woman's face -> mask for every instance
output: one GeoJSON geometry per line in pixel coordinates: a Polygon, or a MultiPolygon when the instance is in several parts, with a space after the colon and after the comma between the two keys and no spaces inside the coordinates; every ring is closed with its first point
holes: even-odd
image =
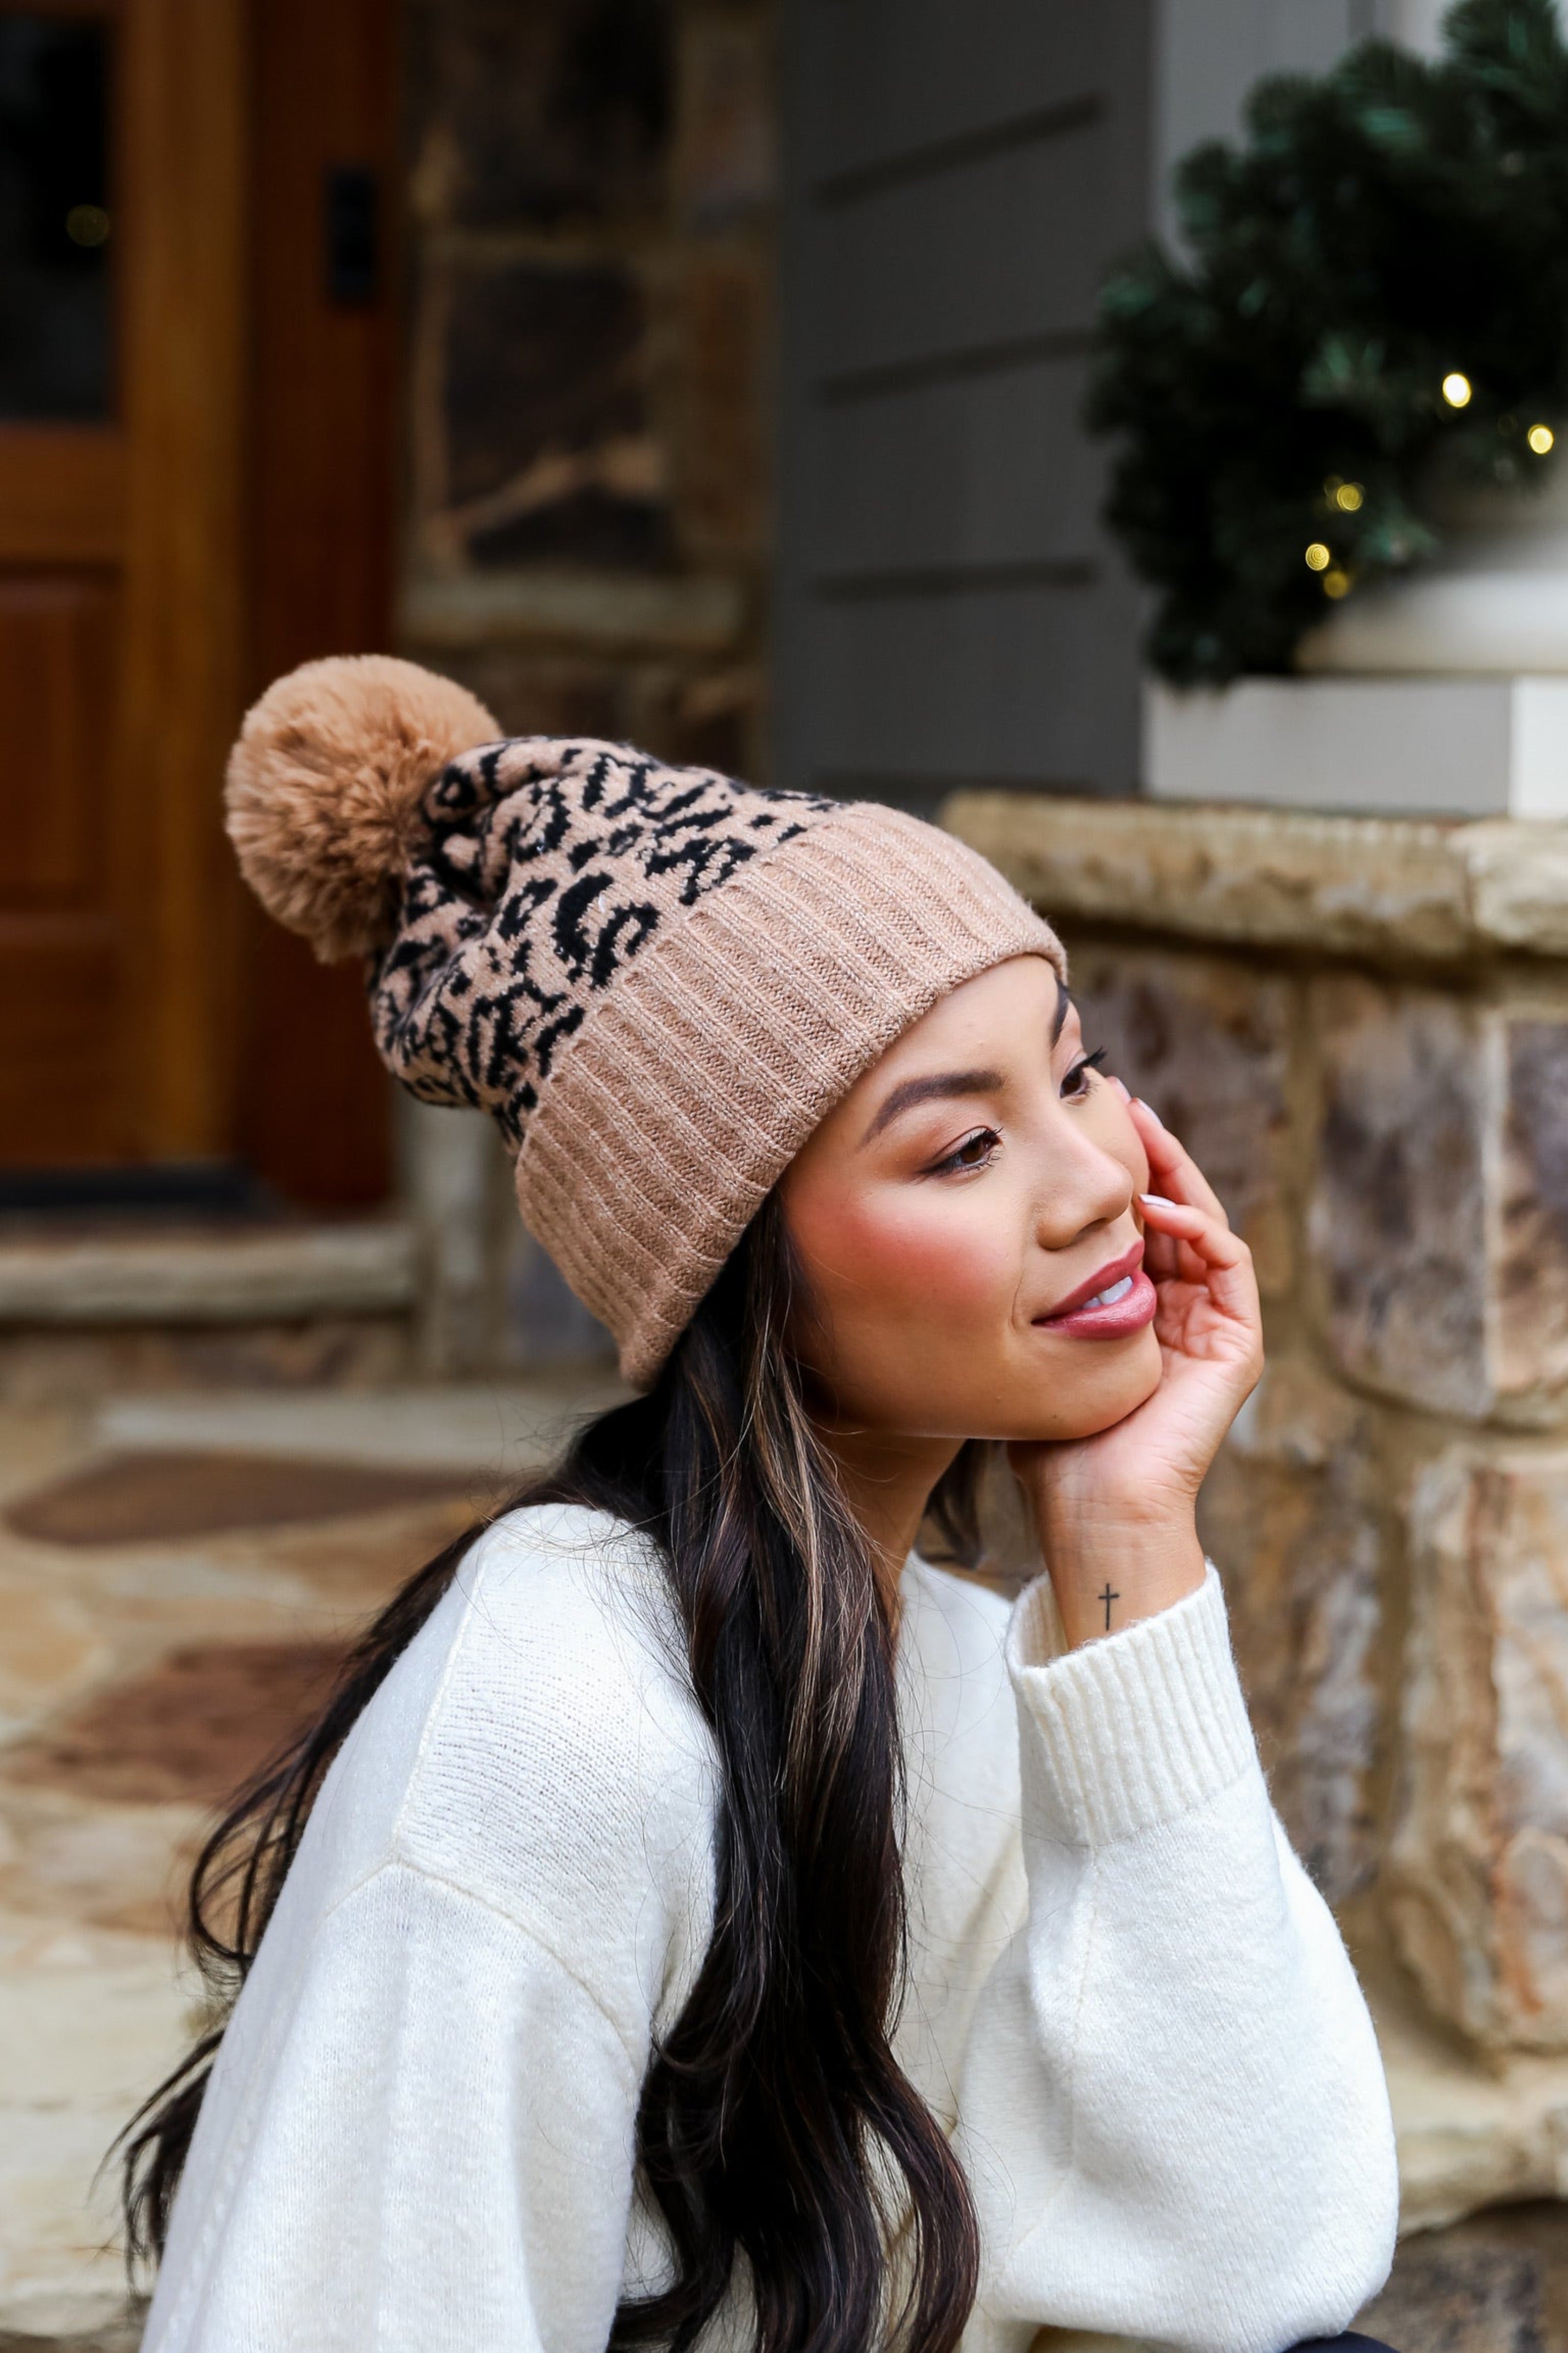
{"type": "Polygon", "coordinates": [[[824,1386],[834,1424],[871,1433],[1040,1441],[1087,1437],[1123,1419],[1157,1388],[1162,1371],[1135,1196],[1149,1186],[1148,1164],[1118,1086],[1086,1060],[1078,1013],[1045,959],[1025,955],[993,968],[952,991],[897,1040],[836,1107],[794,1161],[779,1187],[788,1229],[803,1264],[816,1311],[797,1337],[803,1356],[824,1386]]]}

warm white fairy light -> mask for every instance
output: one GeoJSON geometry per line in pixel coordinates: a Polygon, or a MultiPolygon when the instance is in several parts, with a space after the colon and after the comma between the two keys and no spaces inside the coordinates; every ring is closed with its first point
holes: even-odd
{"type": "Polygon", "coordinates": [[[1526,436],[1527,442],[1532,452],[1540,457],[1549,453],[1554,445],[1554,434],[1552,428],[1543,423],[1537,423],[1530,427],[1526,436]]]}
{"type": "Polygon", "coordinates": [[[1305,561],[1309,568],[1314,572],[1321,573],[1326,571],[1331,563],[1331,554],[1328,546],[1321,541],[1314,541],[1305,549],[1305,561]]]}
{"type": "Polygon", "coordinates": [[[1469,379],[1461,371],[1451,371],[1444,376],[1441,389],[1446,401],[1451,407],[1461,408],[1468,404],[1472,396],[1472,388],[1469,379]]]}

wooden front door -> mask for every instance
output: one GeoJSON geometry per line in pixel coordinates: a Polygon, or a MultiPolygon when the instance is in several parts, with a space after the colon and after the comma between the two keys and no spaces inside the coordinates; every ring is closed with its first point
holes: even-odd
{"type": "Polygon", "coordinates": [[[236,704],[239,650],[240,143],[238,0],[37,0],[0,9],[0,1161],[14,1166],[210,1156],[224,1150],[226,1086],[222,902],[211,780],[236,704]]]}
{"type": "Polygon", "coordinates": [[[353,976],[317,976],[304,956],[263,941],[247,913],[220,828],[223,758],[245,702],[273,670],[310,656],[385,643],[395,382],[384,237],[395,104],[389,0],[0,0],[0,1170],[244,1160],[298,1199],[366,1200],[385,1187],[387,1118],[353,976]]]}

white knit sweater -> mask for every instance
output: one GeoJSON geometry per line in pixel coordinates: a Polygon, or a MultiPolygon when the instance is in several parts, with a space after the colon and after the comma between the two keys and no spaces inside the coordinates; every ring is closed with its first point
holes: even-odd
{"type": "MultiPolygon", "coordinates": [[[[662,2244],[634,2183],[634,2113],[652,2044],[680,2011],[706,1948],[712,1897],[716,1771],[711,1738],[687,1689],[665,1583],[647,1544],[608,1517],[558,1506],[516,1514],[489,1530],[354,1730],[328,1778],[221,2052],[199,2120],[144,2345],[159,2353],[603,2353],[622,2289],[658,2279],[662,2244]]],[[[1043,1586],[1016,1606],[910,1559],[900,1650],[912,1957],[898,2054],[961,2150],[982,2221],[984,2281],[963,2353],[1021,2353],[1040,2324],[1161,2340],[1208,2353],[1268,2353],[1345,2327],[1387,2273],[1397,2196],[1390,2117],[1373,2033],[1337,1932],[1273,1818],[1235,1675],[1218,1580],[1162,1614],[1065,1656],[1052,1655],[1043,1586]]]]}

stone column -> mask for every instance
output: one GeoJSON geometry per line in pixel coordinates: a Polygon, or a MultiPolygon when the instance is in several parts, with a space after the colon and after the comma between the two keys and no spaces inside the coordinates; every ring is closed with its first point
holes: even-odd
{"type": "Polygon", "coordinates": [[[574,1295],[543,1250],[523,1229],[515,1203],[511,1161],[489,1114],[433,1107],[405,1097],[401,1115],[405,1199],[418,1229],[424,1260],[418,1356],[426,1374],[446,1378],[506,1374],[540,1375],[606,1366],[615,1356],[610,1336],[574,1295]]]}
{"type": "Polygon", "coordinates": [[[1438,2014],[1479,2042],[1496,2047],[1568,2048],[1568,1014],[1558,973],[1504,969],[1459,992],[1342,976],[1313,984],[1314,1029],[1321,1067],[1320,1158],[1309,1211],[1321,1330],[1343,1377],[1408,1409],[1387,1473],[1400,1504],[1408,1581],[1408,1629],[1398,1702],[1400,1758],[1386,1877],[1390,1920],[1399,1951],[1438,2014]]]}
{"type": "Polygon", "coordinates": [[[405,1198],[416,1224],[425,1260],[419,1354],[425,1372],[441,1377],[459,1377],[492,1368],[501,1349],[505,1299],[497,1277],[506,1160],[491,1121],[484,1113],[442,1108],[400,1096],[401,1147],[405,1198]]]}
{"type": "Polygon", "coordinates": [[[1568,2049],[1568,1449],[1460,1441],[1419,1468],[1408,1495],[1412,1609],[1402,1701],[1402,1785],[1388,1872],[1391,1915],[1398,1947],[1436,2012],[1482,2045],[1568,2049]]]}

